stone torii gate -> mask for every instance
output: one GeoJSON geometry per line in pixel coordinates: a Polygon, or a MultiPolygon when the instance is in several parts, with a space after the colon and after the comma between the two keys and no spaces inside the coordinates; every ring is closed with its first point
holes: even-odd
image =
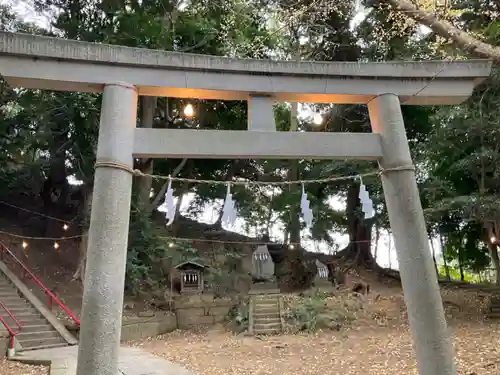
{"type": "Polygon", "coordinates": [[[490,75],[490,61],[354,63],[286,62],[243,60],[106,45],[13,33],[0,32],[0,72],[13,87],[70,91],[103,92],[103,96],[84,291],[77,375],[116,375],[121,326],[125,268],[131,194],[133,158],[196,158],[359,159],[377,160],[386,171],[381,176],[398,257],[403,289],[416,351],[418,371],[422,375],[457,375],[436,276],[433,266],[424,219],[401,112],[400,104],[415,105],[457,104],[468,98],[475,86],[490,75]],[[227,100],[246,100],[248,104],[248,131],[175,130],[171,129],[135,129],[138,95],[227,100]],[[324,103],[355,103],[368,105],[373,134],[300,132],[276,132],[272,104],[277,101],[324,103]]]}

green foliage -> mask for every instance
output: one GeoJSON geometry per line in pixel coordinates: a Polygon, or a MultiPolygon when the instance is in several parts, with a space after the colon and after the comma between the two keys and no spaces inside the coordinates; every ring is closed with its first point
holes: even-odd
{"type": "Polygon", "coordinates": [[[205,279],[208,285],[208,288],[214,293],[214,297],[218,298],[237,293],[240,280],[247,275],[242,275],[241,262],[242,256],[236,249],[229,247],[219,246],[213,251],[210,261],[211,266],[206,274],[205,279]]]}
{"type": "Polygon", "coordinates": [[[174,267],[184,262],[188,261],[192,261],[197,262],[202,264],[205,262],[199,258],[198,250],[192,246],[190,242],[181,241],[176,243],[175,239],[163,238],[161,240],[165,247],[166,251],[162,255],[170,260],[171,265],[174,267]]]}
{"type": "Polygon", "coordinates": [[[156,235],[155,229],[149,217],[144,215],[140,210],[133,209],[131,215],[130,222],[126,272],[126,287],[127,291],[134,293],[140,288],[141,283],[149,278],[151,273],[153,263],[166,254],[167,249],[163,240],[156,235]]]}
{"type": "Polygon", "coordinates": [[[347,297],[343,298],[332,298],[330,293],[317,292],[311,296],[302,298],[297,301],[285,312],[284,317],[286,321],[300,331],[312,332],[324,329],[331,329],[338,330],[344,325],[357,319],[355,314],[361,307],[360,301],[347,297]]]}
{"type": "MultiPolygon", "coordinates": [[[[465,271],[464,274],[464,280],[462,281],[473,283],[477,283],[485,280],[481,280],[479,276],[477,274],[465,271]]],[[[460,280],[461,278],[460,271],[458,267],[454,266],[449,266],[448,268],[448,272],[452,280],[460,280]]],[[[446,275],[446,270],[444,266],[439,266],[439,272],[440,276],[444,278],[446,275]]]]}
{"type": "Polygon", "coordinates": [[[249,300],[242,300],[239,304],[233,307],[229,312],[227,319],[228,324],[229,328],[237,333],[241,333],[247,331],[249,326],[249,300]]]}

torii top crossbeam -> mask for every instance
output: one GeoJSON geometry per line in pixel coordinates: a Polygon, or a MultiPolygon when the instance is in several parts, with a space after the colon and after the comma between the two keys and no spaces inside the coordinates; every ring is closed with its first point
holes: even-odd
{"type": "Polygon", "coordinates": [[[389,92],[398,95],[401,103],[415,105],[457,104],[469,97],[474,87],[489,75],[492,62],[485,60],[363,63],[351,62],[300,62],[241,59],[181,53],[84,42],[0,31],[0,72],[12,86],[69,91],[101,92],[105,83],[121,81],[126,77],[127,82],[137,87],[139,95],[231,100],[246,100],[252,94],[272,96],[277,101],[294,101],[316,103],[353,103],[364,104],[379,94],[389,92]]]}

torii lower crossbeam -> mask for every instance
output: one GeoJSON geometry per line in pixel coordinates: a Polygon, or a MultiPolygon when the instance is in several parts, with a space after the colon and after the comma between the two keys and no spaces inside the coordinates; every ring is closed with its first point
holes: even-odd
{"type": "Polygon", "coordinates": [[[151,158],[210,158],[233,159],[352,159],[375,160],[382,158],[381,135],[368,133],[335,133],[313,132],[241,131],[198,130],[145,129],[136,128],[134,135],[134,157],[151,158]]]}

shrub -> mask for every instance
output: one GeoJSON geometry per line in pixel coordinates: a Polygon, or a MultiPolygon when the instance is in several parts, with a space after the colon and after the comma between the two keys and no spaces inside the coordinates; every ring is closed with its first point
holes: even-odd
{"type": "Polygon", "coordinates": [[[331,296],[331,294],[319,292],[307,297],[292,296],[285,301],[286,305],[284,315],[285,320],[290,331],[300,331],[313,332],[318,330],[327,329],[337,330],[356,319],[356,312],[362,308],[360,300],[347,294],[342,296],[331,296]]]}
{"type": "Polygon", "coordinates": [[[229,311],[227,319],[228,323],[228,328],[233,331],[237,333],[241,333],[248,330],[249,324],[249,300],[243,300],[237,305],[236,305],[229,311]]]}

